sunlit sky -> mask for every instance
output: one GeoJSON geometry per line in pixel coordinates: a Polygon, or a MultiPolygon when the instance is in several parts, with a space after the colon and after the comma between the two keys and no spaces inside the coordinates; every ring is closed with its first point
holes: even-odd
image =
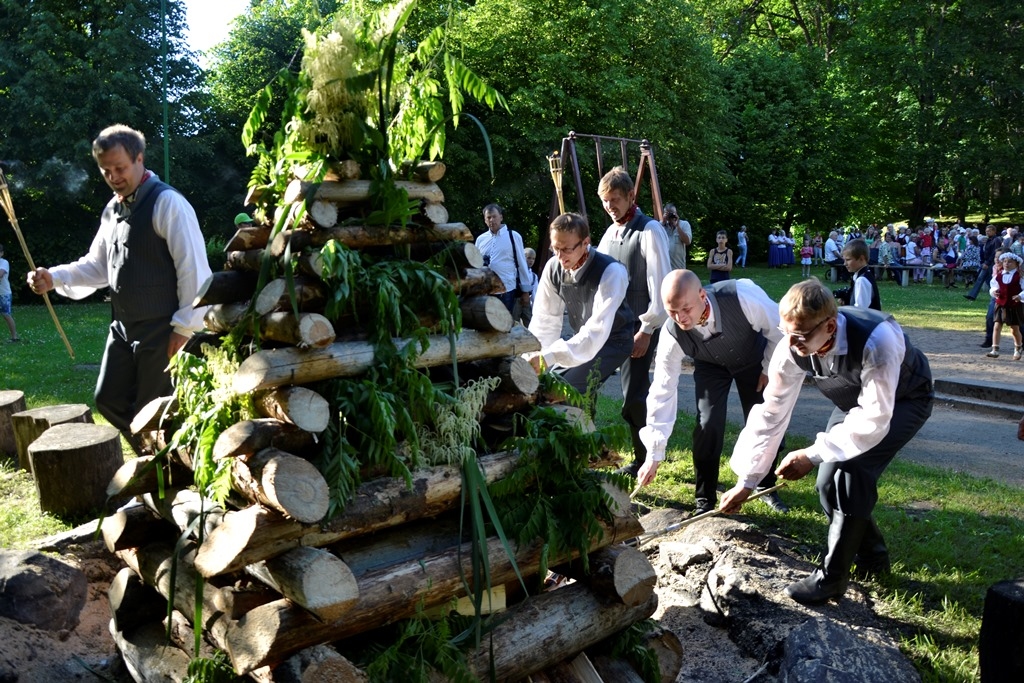
{"type": "Polygon", "coordinates": [[[227,38],[231,25],[232,20],[247,9],[249,5],[249,0],[183,0],[187,11],[188,33],[188,41],[192,49],[198,51],[205,51],[227,38]]]}

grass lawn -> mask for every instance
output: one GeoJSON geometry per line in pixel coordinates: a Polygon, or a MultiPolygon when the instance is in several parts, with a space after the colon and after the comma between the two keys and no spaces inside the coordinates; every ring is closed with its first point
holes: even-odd
{"type": "MultiPolygon", "coordinates": [[[[904,649],[917,665],[925,681],[979,681],[977,643],[986,589],[993,583],[1018,576],[1024,564],[1024,490],[898,461],[883,476],[877,514],[897,561],[893,577],[870,585],[880,610],[898,632],[904,649]]],[[[29,408],[60,403],[85,403],[93,407],[92,394],[110,316],[107,304],[61,304],[56,309],[77,356],[71,361],[44,306],[16,306],[14,313],[23,342],[15,344],[0,343],[0,389],[22,389],[29,408]]],[[[881,283],[883,303],[906,326],[939,329],[978,330],[983,324],[985,308],[981,301],[969,306],[962,300],[963,289],[945,290],[941,284],[901,286],[881,283]]],[[[0,468],[0,547],[24,548],[31,540],[69,527],[80,520],[63,520],[40,515],[31,479],[7,465],[0,468]]],[[[746,517],[761,528],[797,539],[812,561],[824,550],[826,528],[813,487],[812,476],[790,485],[785,494],[794,511],[782,516],[757,503],[745,509],[746,517]]],[[[640,495],[644,503],[693,506],[693,474],[689,448],[693,409],[684,400],[667,457],[655,483],[640,495]]],[[[753,266],[733,274],[753,279],[777,300],[800,276],[799,266],[776,270],[753,266]]],[[[618,403],[601,397],[598,408],[598,423],[619,423],[618,403]]],[[[720,480],[728,486],[736,480],[725,459],[720,480]]],[[[724,453],[729,454],[739,428],[731,426],[724,453]]],[[[800,438],[789,439],[791,449],[807,445],[800,438]]],[[[825,269],[816,266],[812,272],[822,278],[825,269]]]]}

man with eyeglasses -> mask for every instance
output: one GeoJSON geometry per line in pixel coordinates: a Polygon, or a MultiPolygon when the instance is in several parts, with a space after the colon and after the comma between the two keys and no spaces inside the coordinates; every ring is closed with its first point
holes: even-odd
{"type": "MultiPolygon", "coordinates": [[[[762,391],[767,381],[767,368],[773,353],[780,340],[778,305],[750,279],[725,280],[704,288],[698,276],[690,270],[674,270],[664,280],[660,293],[669,318],[659,339],[655,362],[654,379],[647,403],[647,424],[640,432],[647,449],[647,459],[638,472],[638,483],[643,486],[654,480],[676,420],[678,403],[678,382],[683,356],[693,358],[696,420],[692,436],[692,455],[695,473],[695,515],[715,509],[721,456],[723,450],[730,388],[735,383],[745,417],[763,399],[762,391]]],[[[762,497],[766,504],[782,514],[790,510],[773,491],[762,497]]],[[[775,472],[768,472],[757,486],[767,488],[775,485],[775,472]]]]}
{"type": "Polygon", "coordinates": [[[884,574],[890,570],[889,551],[872,513],[878,497],[877,481],[897,452],[918,432],[931,414],[934,395],[930,367],[924,354],[912,346],[893,317],[880,311],[850,307],[838,308],[831,291],[814,277],[791,287],[780,303],[781,330],[786,340],[777,346],[770,363],[764,403],[752,411],[735,445],[731,465],[739,479],[735,487],[723,495],[721,510],[736,513],[773,464],[777,447],[789,423],[805,377],[811,372],[815,384],[836,406],[826,428],[809,448],[789,452],[775,472],[786,480],[801,479],[818,465],[816,486],[824,512],[829,520],[828,549],[820,566],[807,577],[788,586],[785,591],[794,601],[816,605],[844,595],[854,562],[861,576],[884,574]]]}
{"type": "Polygon", "coordinates": [[[667,318],[660,295],[660,287],[665,275],[670,269],[667,238],[660,223],[644,215],[637,206],[633,180],[622,166],[616,166],[603,176],[597,189],[604,209],[613,221],[603,235],[597,251],[611,256],[625,266],[629,276],[626,302],[635,315],[633,332],[634,342],[631,354],[619,369],[623,395],[622,416],[630,428],[634,453],[633,461],[619,470],[635,477],[646,458],[646,449],[639,435],[646,422],[646,401],[651,384],[650,369],[657,343],[657,332],[667,318]]]}
{"type": "Polygon", "coordinates": [[[662,225],[666,233],[668,241],[670,264],[672,270],[686,269],[686,250],[692,239],[692,229],[690,223],[685,220],[681,220],[674,204],[666,204],[663,211],[662,225]]]}
{"type": "Polygon", "coordinates": [[[581,393],[587,392],[592,372],[596,371],[601,384],[627,359],[633,348],[633,313],[624,301],[628,284],[628,276],[624,266],[610,257],[591,248],[589,225],[584,217],[574,212],[558,216],[551,224],[549,231],[551,250],[556,257],[548,260],[539,279],[529,330],[541,343],[541,352],[523,355],[539,373],[547,367],[556,367],[563,379],[581,393]],[[575,333],[570,339],[562,339],[563,314],[566,310],[575,333]]]}

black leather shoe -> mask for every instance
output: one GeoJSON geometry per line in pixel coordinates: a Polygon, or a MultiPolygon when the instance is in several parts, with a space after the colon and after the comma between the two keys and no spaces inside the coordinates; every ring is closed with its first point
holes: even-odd
{"type": "Polygon", "coordinates": [[[616,470],[616,474],[624,474],[636,478],[641,465],[637,463],[633,463],[622,467],[616,470]]]}
{"type": "Polygon", "coordinates": [[[715,510],[715,504],[705,499],[697,499],[693,516],[695,516],[715,510]]]}
{"type": "Polygon", "coordinates": [[[791,584],[785,590],[786,594],[794,600],[803,604],[814,605],[822,604],[831,599],[836,599],[842,597],[846,590],[848,582],[847,578],[832,580],[827,579],[821,569],[817,569],[807,577],[791,584]]]}
{"type": "Polygon", "coordinates": [[[760,498],[767,506],[779,513],[784,514],[790,512],[790,507],[782,501],[777,492],[772,492],[765,495],[760,498]]]}
{"type": "Polygon", "coordinates": [[[877,578],[887,576],[891,574],[891,565],[888,553],[885,553],[872,558],[864,559],[858,555],[851,573],[857,580],[863,580],[877,578]]]}
{"type": "Polygon", "coordinates": [[[971,301],[975,301],[976,299],[977,298],[969,295],[967,295],[965,293],[964,298],[971,301]]]}
{"type": "Polygon", "coordinates": [[[983,348],[987,348],[992,346],[991,340],[990,342],[980,344],[979,346],[983,348]]]}

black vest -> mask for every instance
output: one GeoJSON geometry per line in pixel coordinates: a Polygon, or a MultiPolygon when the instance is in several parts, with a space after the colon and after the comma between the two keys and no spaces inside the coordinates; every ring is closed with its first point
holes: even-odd
{"type": "MultiPolygon", "coordinates": [[[[814,381],[819,390],[845,413],[856,407],[862,386],[861,373],[865,346],[874,328],[893,316],[871,310],[844,306],[838,310],[845,319],[848,351],[847,355],[835,357],[836,369],[826,377],[815,373],[814,381]]],[[[932,378],[928,362],[924,354],[913,346],[904,334],[905,350],[895,396],[896,400],[911,400],[933,397],[932,378]]],[[[803,357],[791,350],[794,361],[806,371],[816,372],[810,357],[803,357]]]]}
{"type": "MultiPolygon", "coordinates": [[[[572,282],[564,279],[565,270],[557,260],[550,272],[551,281],[566,307],[570,324],[578,332],[592,315],[594,298],[606,268],[616,262],[613,258],[592,248],[588,257],[590,263],[586,264],[579,280],[572,282]]],[[[616,312],[608,343],[620,343],[632,345],[634,323],[636,319],[627,303],[623,301],[616,312]]]]}
{"type": "Polygon", "coordinates": [[[126,323],[165,318],[169,320],[180,307],[177,290],[177,271],[166,241],[153,230],[153,212],[157,198],[165,191],[174,191],[172,187],[152,177],[140,186],[132,203],[127,208],[114,198],[103,211],[102,221],[112,223],[111,240],[107,245],[108,273],[114,319],[126,323]]]}
{"type": "MultiPolygon", "coordinates": [[[[647,284],[647,263],[641,251],[641,241],[646,225],[652,220],[637,210],[633,218],[623,229],[621,236],[617,239],[611,239],[606,242],[607,254],[621,263],[626,267],[629,278],[629,283],[625,299],[631,310],[635,313],[634,320],[641,314],[647,311],[651,303],[650,294],[647,284]]],[[[614,229],[613,225],[608,229],[614,229]]]]}
{"type": "Polygon", "coordinates": [[[718,331],[705,341],[698,330],[682,330],[674,320],[666,324],[669,331],[684,352],[696,361],[706,362],[724,367],[734,374],[738,373],[762,362],[767,341],[762,333],[753,329],[744,313],[736,292],[736,280],[725,280],[704,288],[714,311],[718,331]]]}
{"type": "MultiPolygon", "coordinates": [[[[864,278],[870,282],[871,288],[871,299],[869,307],[870,309],[881,311],[880,299],[879,292],[872,268],[865,266],[854,275],[854,284],[857,279],[864,278]]],[[[853,307],[856,303],[855,287],[851,284],[850,291],[850,299],[848,304],[853,307]]]]}

